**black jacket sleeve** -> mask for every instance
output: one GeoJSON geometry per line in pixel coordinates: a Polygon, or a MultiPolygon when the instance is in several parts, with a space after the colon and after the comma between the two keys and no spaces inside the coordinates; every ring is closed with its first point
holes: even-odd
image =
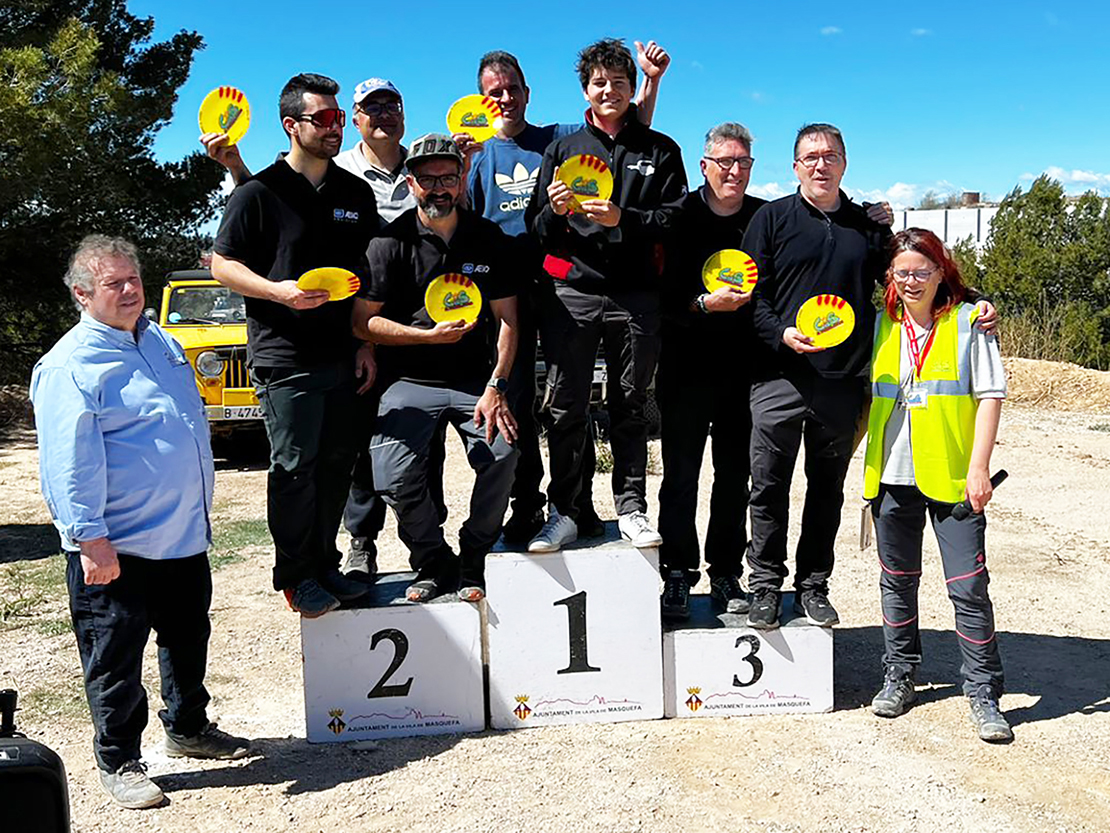
{"type": "Polygon", "coordinates": [[[776,279],[774,231],[774,216],[767,205],[759,209],[751,219],[743,239],[743,251],[753,258],[758,269],[758,280],[753,291],[752,306],[753,323],[757,337],[776,350],[783,347],[782,336],[787,326],[773,306],[772,301],[776,279]]]}

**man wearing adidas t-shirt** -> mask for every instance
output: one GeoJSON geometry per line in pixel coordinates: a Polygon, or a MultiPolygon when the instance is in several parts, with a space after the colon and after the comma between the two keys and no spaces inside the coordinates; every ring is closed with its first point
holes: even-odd
{"type": "MultiPolygon", "coordinates": [[[[520,324],[517,358],[509,382],[508,402],[519,423],[517,446],[520,452],[513,489],[513,512],[503,531],[507,544],[528,543],[543,528],[545,498],[540,489],[543,471],[534,413],[535,394],[536,292],[539,286],[550,291],[550,282],[545,278],[536,283],[530,280],[541,275],[542,254],[536,240],[529,233],[524,217],[533,191],[544,151],[553,141],[581,130],[584,123],[535,126],[525,119],[531,93],[516,57],[505,51],[492,51],[483,56],[478,67],[478,92],[494,99],[501,106],[503,123],[499,134],[483,143],[480,150],[472,156],[468,190],[471,209],[497,223],[519,248],[519,260],[535,264],[526,289],[522,287],[518,297],[520,324]]],[[[650,125],[661,78],[670,62],[669,54],[652,40],[646,46],[636,41],[638,62],[645,76],[637,98],[637,117],[646,125],[650,125]]],[[[603,527],[592,505],[593,442],[587,444],[580,492],[577,499],[579,536],[590,537],[602,534],[603,527]]]]}

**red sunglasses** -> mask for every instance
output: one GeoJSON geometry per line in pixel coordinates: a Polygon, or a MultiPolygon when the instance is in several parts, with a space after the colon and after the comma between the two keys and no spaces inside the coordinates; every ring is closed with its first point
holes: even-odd
{"type": "Polygon", "coordinates": [[[296,121],[302,122],[307,121],[312,123],[314,127],[321,129],[327,129],[338,123],[341,128],[345,125],[345,113],[342,109],[336,108],[330,108],[303,115],[296,117],[296,121]]]}

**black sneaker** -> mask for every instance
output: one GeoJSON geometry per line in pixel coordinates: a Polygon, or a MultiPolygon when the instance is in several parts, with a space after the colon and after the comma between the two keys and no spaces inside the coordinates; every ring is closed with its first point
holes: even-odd
{"type": "Polygon", "coordinates": [[[211,722],[195,736],[187,737],[166,732],[165,751],[168,757],[186,757],[204,759],[233,760],[245,757],[250,751],[250,740],[237,737],[218,729],[216,723],[211,722]]]}
{"type": "Polygon", "coordinates": [[[737,576],[731,575],[711,579],[711,598],[721,606],[726,613],[735,614],[745,613],[749,611],[751,604],[737,576]]]}
{"type": "Polygon", "coordinates": [[[316,618],[338,608],[341,604],[340,600],[326,590],[314,579],[305,579],[293,588],[287,588],[283,591],[289,605],[292,610],[299,613],[306,618],[316,618]]]}
{"type": "Polygon", "coordinates": [[[779,624],[779,617],[780,595],[777,591],[771,590],[754,592],[747,618],[747,623],[749,627],[766,630],[778,628],[779,624]]]}
{"type": "Polygon", "coordinates": [[[580,512],[576,522],[579,539],[601,537],[605,535],[605,524],[591,507],[580,512]]]}
{"type": "Polygon", "coordinates": [[[347,577],[336,568],[333,568],[324,572],[320,578],[320,584],[335,597],[341,601],[349,601],[359,598],[369,592],[370,587],[366,582],[347,577]]]}
{"type": "Polygon", "coordinates": [[[515,511],[504,525],[503,530],[503,537],[505,544],[510,545],[526,544],[538,535],[545,523],[545,517],[542,508],[530,513],[523,513],[519,511],[515,511]]]}
{"type": "Polygon", "coordinates": [[[990,686],[982,683],[969,698],[971,723],[976,727],[979,736],[982,740],[990,742],[1006,742],[1013,740],[1013,733],[1000,708],[998,699],[994,694],[990,686]]]}
{"type": "Polygon", "coordinates": [[[916,693],[912,676],[895,667],[887,667],[883,686],[873,699],[871,704],[873,713],[878,716],[891,718],[900,716],[916,698],[916,693]]]}
{"type": "Polygon", "coordinates": [[[689,585],[684,571],[674,570],[666,574],[661,600],[661,612],[662,618],[671,621],[679,621],[686,620],[689,616],[689,585]]]}
{"type": "Polygon", "coordinates": [[[347,557],[342,569],[343,574],[350,579],[370,584],[374,582],[378,574],[376,559],[377,554],[375,540],[368,538],[354,537],[351,542],[347,557]]]}
{"type": "Polygon", "coordinates": [[[819,591],[810,591],[802,593],[796,593],[793,608],[795,613],[806,618],[809,623],[821,627],[830,627],[839,623],[839,618],[837,612],[830,602],[826,594],[819,591]]]}

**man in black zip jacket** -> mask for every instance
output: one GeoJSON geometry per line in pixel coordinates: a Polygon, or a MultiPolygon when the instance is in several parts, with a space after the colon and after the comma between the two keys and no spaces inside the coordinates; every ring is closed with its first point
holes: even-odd
{"type": "Polygon", "coordinates": [[[614,461],[613,491],[621,534],[638,547],[657,546],[662,541],[646,515],[647,418],[644,409],[659,350],[659,248],[687,189],[679,148],[671,139],[640,124],[630,101],[636,75],[634,59],[620,40],[605,39],[589,46],[579,54],[578,74],[589,108],[584,129],[553,142],[546,151],[526,218],[546,253],[545,268],[556,284],[540,313],[541,338],[547,363],[552,424],[548,433],[551,478],[548,489],[549,513],[546,525],[528,546],[531,552],[551,552],[577,539],[576,502],[589,435],[587,420],[594,359],[603,339],[608,363],[610,430],[614,461]],[[614,179],[611,199],[577,199],[566,183],[558,179],[558,167],[587,153],[606,164],[614,179]]]}

